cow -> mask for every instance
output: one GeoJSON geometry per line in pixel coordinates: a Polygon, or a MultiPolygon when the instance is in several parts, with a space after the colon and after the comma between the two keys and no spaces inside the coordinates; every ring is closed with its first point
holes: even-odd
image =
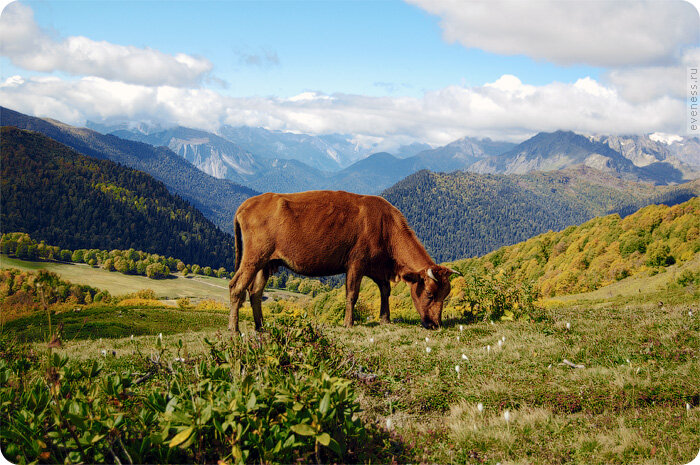
{"type": "Polygon", "coordinates": [[[342,191],[310,191],[290,194],[267,193],[246,199],[237,210],[234,221],[236,256],[236,271],[229,284],[230,300],[229,330],[239,333],[239,309],[249,292],[256,330],[262,330],[262,295],[269,276],[282,266],[302,275],[318,277],[346,273],[346,303],[344,325],[350,328],[353,324],[353,312],[363,276],[367,276],[378,285],[380,292],[380,322],[390,323],[389,295],[391,282],[405,281],[409,284],[414,305],[420,316],[422,326],[428,329],[440,328],[443,302],[451,291],[449,276],[457,271],[435,264],[399,210],[381,197],[355,194],[342,191]]]}

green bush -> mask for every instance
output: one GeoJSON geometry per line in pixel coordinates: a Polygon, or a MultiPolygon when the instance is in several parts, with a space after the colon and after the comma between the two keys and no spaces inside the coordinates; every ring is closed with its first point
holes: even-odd
{"type": "MultiPolygon", "coordinates": [[[[266,333],[248,338],[209,341],[209,354],[196,360],[180,360],[181,341],[177,347],[178,362],[166,368],[160,363],[143,361],[131,365],[146,370],[146,374],[110,371],[104,361],[76,362],[53,352],[38,360],[11,357],[0,360],[0,436],[5,457],[14,462],[90,463],[105,462],[136,463],[181,463],[226,461],[239,463],[346,462],[362,461],[357,451],[368,450],[367,431],[358,418],[359,407],[350,381],[339,376],[338,370],[345,355],[311,325],[290,320],[280,329],[268,326],[266,333]]],[[[156,337],[157,361],[171,359],[174,354],[156,337]]],[[[0,352],[17,352],[2,341],[0,352]]]]}

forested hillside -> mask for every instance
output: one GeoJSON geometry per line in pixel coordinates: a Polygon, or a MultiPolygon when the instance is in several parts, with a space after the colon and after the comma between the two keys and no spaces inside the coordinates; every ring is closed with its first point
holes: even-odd
{"type": "Polygon", "coordinates": [[[422,171],[410,176],[383,192],[383,196],[402,211],[434,259],[438,262],[482,255],[505,245],[511,245],[550,230],[561,230],[568,226],[582,223],[594,217],[611,213],[629,214],[646,205],[654,203],[678,204],[700,193],[700,182],[696,181],[681,185],[663,187],[625,181],[586,167],[580,167],[575,169],[523,175],[484,175],[462,172],[455,172],[447,174],[422,171]]]}
{"type": "Polygon", "coordinates": [[[104,135],[92,130],[70,126],[54,120],[46,120],[25,115],[0,106],[0,118],[2,126],[12,126],[27,130],[36,131],[57,141],[84,155],[113,161],[149,174],[159,181],[163,182],[170,192],[185,199],[198,209],[208,218],[225,231],[233,232],[233,217],[238,206],[247,198],[257,194],[253,189],[238,185],[228,180],[215,178],[201,171],[189,162],[165,147],[155,147],[143,143],[125,140],[111,135],[104,135]]]}
{"type": "Polygon", "coordinates": [[[2,129],[1,232],[27,232],[34,238],[67,249],[134,249],[178,258],[187,262],[210,266],[231,268],[234,263],[234,251],[233,238],[220,230],[197,210],[180,198],[169,193],[165,185],[145,173],[128,168],[108,160],[101,160],[84,156],[41,134],[5,127],[2,129]]]}
{"type": "MultiPolygon", "coordinates": [[[[560,295],[591,291],[641,272],[654,274],[673,264],[682,264],[694,258],[700,251],[700,198],[695,197],[687,202],[670,207],[662,205],[650,205],[625,218],[615,214],[593,219],[579,226],[572,226],[560,232],[549,232],[512,246],[502,248],[481,258],[458,261],[454,266],[468,274],[482,275],[492,270],[508,274],[511,280],[518,282],[533,282],[544,296],[560,295]]],[[[677,278],[682,281],[700,281],[700,273],[688,271],[677,278]]]]}

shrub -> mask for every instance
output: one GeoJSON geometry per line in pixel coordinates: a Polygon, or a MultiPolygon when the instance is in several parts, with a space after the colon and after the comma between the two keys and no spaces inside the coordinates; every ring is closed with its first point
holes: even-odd
{"type": "MultiPolygon", "coordinates": [[[[289,322],[289,326],[268,327],[265,334],[246,339],[207,341],[210,354],[203,359],[160,371],[157,377],[144,378],[130,372],[109,373],[101,361],[75,361],[55,353],[46,355],[45,360],[2,358],[0,364],[0,422],[3,426],[0,432],[4,455],[13,462],[90,463],[197,463],[222,461],[229,463],[359,462],[366,461],[360,453],[371,448],[367,430],[358,418],[359,406],[351,383],[337,374],[346,354],[330,343],[318,329],[306,323],[289,322]]],[[[172,356],[160,340],[155,339],[160,359],[172,356]]],[[[4,353],[6,344],[1,343],[0,353],[4,353]]]]}

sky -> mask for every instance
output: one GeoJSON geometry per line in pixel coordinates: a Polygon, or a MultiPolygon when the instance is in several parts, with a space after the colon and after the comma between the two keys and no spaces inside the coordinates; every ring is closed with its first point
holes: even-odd
{"type": "Polygon", "coordinates": [[[225,1],[95,1],[38,1],[9,2],[0,15],[0,105],[35,116],[55,118],[70,124],[140,122],[165,126],[181,125],[215,132],[221,125],[244,125],[311,134],[349,134],[360,144],[387,149],[417,141],[439,146],[465,136],[520,141],[541,131],[567,130],[601,134],[688,133],[689,68],[700,66],[700,19],[696,5],[676,0],[525,0],[225,1]]]}

